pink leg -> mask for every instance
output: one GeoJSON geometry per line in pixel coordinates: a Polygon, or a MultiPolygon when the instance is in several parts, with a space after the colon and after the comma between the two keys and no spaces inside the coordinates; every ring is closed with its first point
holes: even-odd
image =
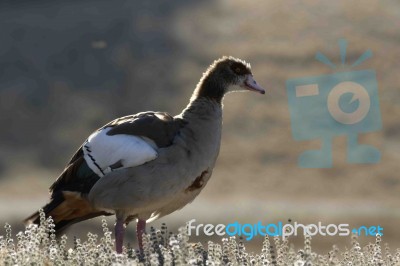
{"type": "Polygon", "coordinates": [[[116,224],[115,227],[115,233],[116,251],[118,254],[122,253],[123,243],[124,236],[125,230],[124,220],[120,218],[117,218],[116,224]]]}
{"type": "Polygon", "coordinates": [[[145,232],[146,224],[146,220],[143,220],[138,218],[137,226],[136,230],[138,241],[139,247],[139,249],[142,253],[143,249],[143,243],[142,236],[145,232]]]}

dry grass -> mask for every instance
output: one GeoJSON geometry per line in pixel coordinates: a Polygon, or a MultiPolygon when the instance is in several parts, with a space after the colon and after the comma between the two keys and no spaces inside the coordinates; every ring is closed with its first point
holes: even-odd
{"type": "Polygon", "coordinates": [[[238,240],[234,237],[222,239],[222,243],[216,243],[209,241],[206,247],[199,243],[191,243],[185,227],[179,228],[179,234],[174,234],[168,231],[165,223],[160,230],[152,228],[150,233],[144,236],[144,244],[143,253],[130,247],[124,247],[122,254],[115,254],[114,249],[114,240],[105,220],[102,221],[103,235],[99,236],[91,233],[87,233],[87,240],[75,238],[71,248],[67,247],[68,238],[64,234],[60,239],[56,239],[53,222],[51,218],[46,219],[44,213],[41,211],[41,226],[31,225],[26,228],[24,232],[20,232],[14,236],[10,224],[5,224],[6,235],[0,237],[0,259],[4,265],[279,265],[293,265],[297,266],[310,265],[330,266],[337,265],[352,265],[356,266],[379,265],[400,265],[400,250],[391,251],[388,245],[383,245],[381,238],[378,234],[374,243],[361,247],[357,240],[357,236],[353,235],[351,239],[351,245],[349,249],[341,251],[335,246],[327,253],[319,254],[313,250],[310,236],[305,236],[303,247],[299,250],[293,246],[287,238],[275,237],[271,240],[267,235],[262,244],[261,251],[256,253],[248,252],[242,240],[238,240]]]}

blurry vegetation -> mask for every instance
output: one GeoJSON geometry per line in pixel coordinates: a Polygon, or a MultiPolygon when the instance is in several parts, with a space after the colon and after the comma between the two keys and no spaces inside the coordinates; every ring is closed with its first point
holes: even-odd
{"type": "Polygon", "coordinates": [[[1,3],[1,16],[4,23],[0,23],[2,38],[0,46],[0,121],[5,125],[0,132],[0,144],[4,152],[1,157],[1,161],[8,161],[12,154],[31,152],[34,159],[41,167],[61,166],[89,133],[106,122],[116,117],[156,107],[161,109],[174,108],[175,104],[166,104],[164,100],[166,96],[174,96],[179,92],[174,75],[174,69],[182,58],[180,44],[170,36],[169,27],[176,6],[182,8],[189,3],[185,1],[175,1],[173,5],[166,3],[150,4],[138,1],[120,1],[117,6],[106,1],[91,1],[63,3],[48,1],[40,1],[33,3],[26,1],[1,3]]]}

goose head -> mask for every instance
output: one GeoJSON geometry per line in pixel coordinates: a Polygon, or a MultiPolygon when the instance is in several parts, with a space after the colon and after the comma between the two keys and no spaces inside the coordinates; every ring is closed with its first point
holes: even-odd
{"type": "Polygon", "coordinates": [[[226,93],[236,91],[250,91],[257,92],[261,94],[265,94],[265,90],[256,82],[251,71],[250,65],[244,61],[230,56],[231,57],[223,57],[213,62],[203,75],[197,86],[192,98],[206,97],[220,102],[226,93]]]}

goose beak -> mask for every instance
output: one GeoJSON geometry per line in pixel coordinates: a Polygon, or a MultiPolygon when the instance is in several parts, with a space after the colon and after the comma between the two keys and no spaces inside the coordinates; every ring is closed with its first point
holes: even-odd
{"type": "Polygon", "coordinates": [[[248,90],[257,92],[261,94],[265,94],[265,89],[263,88],[256,82],[251,74],[249,74],[244,82],[243,87],[248,90]]]}

